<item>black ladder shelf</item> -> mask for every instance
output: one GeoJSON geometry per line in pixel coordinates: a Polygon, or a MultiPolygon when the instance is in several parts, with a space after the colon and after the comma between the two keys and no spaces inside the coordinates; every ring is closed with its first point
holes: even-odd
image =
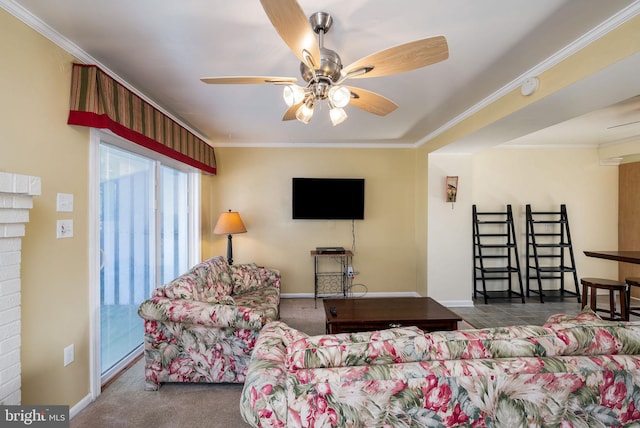
{"type": "Polygon", "coordinates": [[[526,204],[527,242],[526,255],[527,265],[527,297],[532,293],[539,293],[540,303],[544,303],[544,297],[576,297],[580,303],[580,295],[567,213],[566,205],[561,203],[559,212],[533,212],[530,205],[526,204]],[[565,278],[566,274],[571,274],[575,291],[568,290],[565,286],[565,278]],[[555,284],[555,288],[543,288],[543,282],[555,284]],[[535,289],[531,287],[531,281],[534,282],[535,289]]]}
{"type": "Polygon", "coordinates": [[[518,297],[525,304],[525,297],[522,280],[511,205],[507,205],[505,212],[478,212],[476,205],[473,205],[474,263],[474,299],[479,294],[484,297],[484,304],[488,303],[489,298],[509,299],[518,297]],[[501,285],[495,285],[488,291],[487,282],[499,281],[501,285]],[[515,284],[513,276],[517,277],[518,288],[514,290],[515,284]]]}

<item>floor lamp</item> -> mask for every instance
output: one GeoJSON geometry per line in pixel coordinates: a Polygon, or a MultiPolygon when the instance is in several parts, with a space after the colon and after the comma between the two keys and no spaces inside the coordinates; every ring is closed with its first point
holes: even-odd
{"type": "Polygon", "coordinates": [[[243,233],[247,232],[246,228],[238,212],[230,211],[221,213],[214,228],[213,232],[216,234],[228,234],[227,257],[229,265],[233,264],[232,234],[243,233]]]}

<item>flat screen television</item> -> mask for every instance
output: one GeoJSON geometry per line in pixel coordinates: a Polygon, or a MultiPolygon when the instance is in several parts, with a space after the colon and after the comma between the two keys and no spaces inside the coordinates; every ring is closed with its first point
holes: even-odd
{"type": "Polygon", "coordinates": [[[364,179],[342,178],[292,178],[292,219],[337,220],[364,220],[364,179]]]}

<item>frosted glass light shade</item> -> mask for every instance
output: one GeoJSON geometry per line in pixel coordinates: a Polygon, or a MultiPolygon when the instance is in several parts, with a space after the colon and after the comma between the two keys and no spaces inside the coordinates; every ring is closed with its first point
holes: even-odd
{"type": "Polygon", "coordinates": [[[344,109],[335,107],[330,109],[330,118],[333,125],[334,126],[335,126],[343,122],[348,117],[344,109]]]}
{"type": "Polygon", "coordinates": [[[296,118],[301,122],[305,124],[309,123],[313,115],[314,110],[313,109],[313,104],[306,103],[301,105],[298,109],[296,113],[296,118]]]}
{"type": "Polygon", "coordinates": [[[345,107],[349,103],[351,95],[350,90],[343,86],[332,86],[328,93],[328,96],[330,100],[332,105],[336,107],[341,108],[345,107]]]}
{"type": "Polygon", "coordinates": [[[290,107],[303,101],[305,96],[305,89],[297,85],[286,85],[283,90],[283,97],[286,104],[290,107]]]}

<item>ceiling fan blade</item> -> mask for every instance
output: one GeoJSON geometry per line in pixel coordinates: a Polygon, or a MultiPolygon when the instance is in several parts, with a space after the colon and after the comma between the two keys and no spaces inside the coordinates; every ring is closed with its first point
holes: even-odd
{"type": "Polygon", "coordinates": [[[352,95],[350,100],[350,104],[356,107],[366,111],[380,116],[384,116],[394,111],[398,106],[397,104],[385,97],[379,94],[359,88],[347,86],[347,88],[351,91],[352,95]]]}
{"type": "Polygon", "coordinates": [[[255,76],[254,76],[238,76],[234,77],[219,77],[201,78],[200,80],[205,83],[212,84],[283,84],[294,83],[298,80],[296,78],[284,77],[255,76]]]}
{"type": "Polygon", "coordinates": [[[289,107],[283,116],[282,121],[287,121],[296,119],[296,113],[298,109],[303,103],[304,102],[300,102],[300,103],[292,105],[293,106],[289,107]]]}
{"type": "Polygon", "coordinates": [[[419,68],[445,60],[449,55],[447,42],[445,36],[436,36],[407,43],[383,50],[365,57],[343,68],[343,74],[349,78],[365,78],[383,76],[408,71],[419,68]]]}
{"type": "Polygon", "coordinates": [[[260,0],[263,8],[278,33],[283,40],[300,60],[312,69],[318,68],[320,59],[320,51],[318,42],[315,34],[307,17],[299,5],[296,0],[260,0]]]}

